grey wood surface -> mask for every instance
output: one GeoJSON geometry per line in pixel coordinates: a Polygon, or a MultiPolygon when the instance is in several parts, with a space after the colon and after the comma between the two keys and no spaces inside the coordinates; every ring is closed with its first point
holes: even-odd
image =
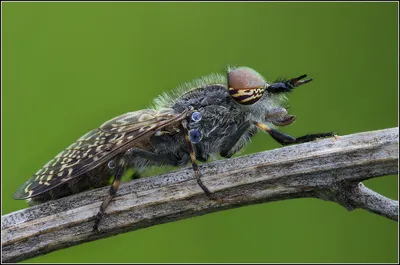
{"type": "Polygon", "coordinates": [[[349,210],[360,208],[398,221],[398,202],[385,197],[365,187],[361,181],[380,176],[398,174],[398,127],[389,129],[360,133],[280,148],[273,150],[204,164],[199,167],[203,182],[214,194],[212,198],[207,197],[196,183],[192,169],[188,167],[162,175],[122,183],[116,197],[112,200],[99,226],[100,232],[92,232],[93,220],[102,201],[108,194],[108,187],[92,190],[18,211],[2,216],[2,262],[17,262],[62,248],[150,226],[217,211],[253,204],[279,200],[310,197],[337,202],[349,210]]]}

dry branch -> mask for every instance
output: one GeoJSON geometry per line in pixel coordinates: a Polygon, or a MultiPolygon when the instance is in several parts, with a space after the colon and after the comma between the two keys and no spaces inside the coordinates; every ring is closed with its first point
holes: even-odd
{"type": "Polygon", "coordinates": [[[214,193],[213,199],[208,198],[197,185],[190,167],[154,177],[139,179],[122,184],[117,195],[106,210],[107,214],[100,224],[100,233],[92,232],[93,219],[108,191],[108,187],[89,191],[39,205],[2,216],[2,262],[16,262],[40,255],[51,251],[129,231],[190,217],[251,204],[304,197],[313,197],[337,202],[349,210],[361,208],[398,221],[398,202],[387,198],[368,189],[360,182],[371,178],[398,173],[398,127],[384,130],[361,133],[296,145],[250,155],[205,164],[200,166],[203,181],[214,193]]]}

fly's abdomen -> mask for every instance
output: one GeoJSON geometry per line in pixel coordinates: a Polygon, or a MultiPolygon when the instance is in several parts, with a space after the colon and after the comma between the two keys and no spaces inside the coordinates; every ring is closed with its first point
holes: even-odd
{"type": "Polygon", "coordinates": [[[50,200],[54,200],[60,198],[74,194],[94,188],[97,188],[109,185],[110,175],[107,164],[98,167],[88,172],[66,182],[48,191],[33,197],[26,199],[30,205],[34,205],[42,203],[50,200]]]}
{"type": "MultiPolygon", "coordinates": [[[[119,179],[126,167],[130,149],[134,146],[140,146],[148,142],[150,137],[155,134],[156,131],[167,130],[166,133],[171,133],[168,129],[174,129],[178,126],[179,122],[187,117],[187,111],[180,113],[176,113],[171,109],[164,109],[156,110],[148,109],[135,112],[130,112],[112,119],[99,127],[85,134],[47,163],[16,191],[13,195],[14,199],[30,199],[32,203],[45,201],[62,197],[73,194],[92,188],[97,188],[107,185],[111,176],[117,174],[119,179]]],[[[119,180],[114,184],[119,186],[119,180]]]]}

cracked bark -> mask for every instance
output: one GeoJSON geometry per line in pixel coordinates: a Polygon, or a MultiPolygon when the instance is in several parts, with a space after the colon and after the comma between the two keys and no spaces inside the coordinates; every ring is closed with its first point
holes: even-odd
{"type": "Polygon", "coordinates": [[[92,232],[93,220],[102,201],[108,195],[108,187],[92,190],[18,211],[2,216],[2,262],[17,262],[66,247],[150,226],[246,205],[295,198],[310,197],[337,202],[349,210],[361,208],[388,218],[398,221],[398,202],[385,197],[365,187],[361,182],[370,178],[398,174],[398,127],[389,129],[360,133],[285,147],[250,155],[204,164],[199,167],[203,182],[214,194],[213,199],[208,198],[197,184],[190,167],[157,176],[139,179],[121,184],[117,195],[110,204],[99,226],[100,232],[92,232]]]}

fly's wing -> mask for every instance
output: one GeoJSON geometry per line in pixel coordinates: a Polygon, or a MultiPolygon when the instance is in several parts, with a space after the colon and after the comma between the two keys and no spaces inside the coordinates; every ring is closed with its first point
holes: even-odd
{"type": "Polygon", "coordinates": [[[14,199],[24,199],[31,198],[46,192],[66,182],[83,174],[105,162],[116,155],[127,150],[136,142],[141,141],[150,137],[157,131],[167,126],[174,126],[178,127],[180,123],[187,115],[188,110],[181,113],[177,113],[172,109],[167,108],[158,111],[149,109],[132,112],[119,116],[105,123],[98,128],[89,132],[80,138],[46,164],[16,191],[13,196],[14,199]]]}

